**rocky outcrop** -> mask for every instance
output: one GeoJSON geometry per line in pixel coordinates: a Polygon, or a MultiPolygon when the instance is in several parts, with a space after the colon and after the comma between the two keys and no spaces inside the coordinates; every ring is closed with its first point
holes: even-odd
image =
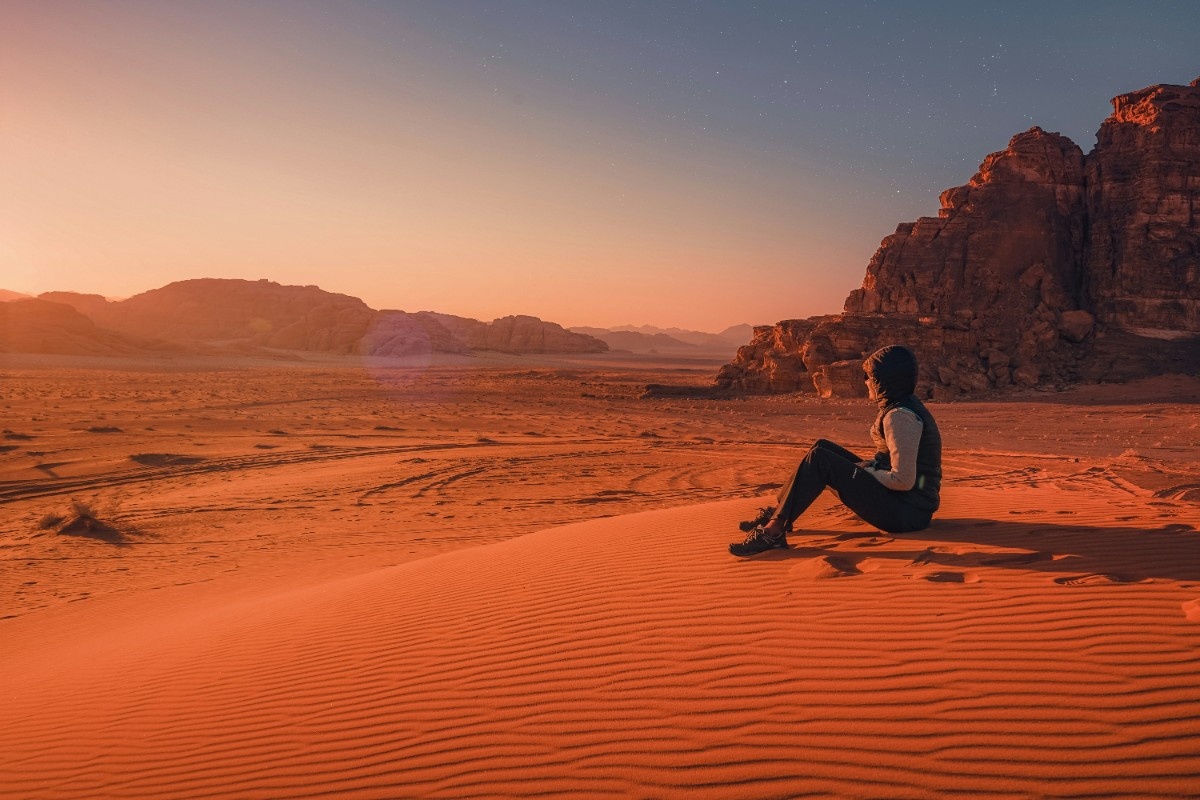
{"type": "Polygon", "coordinates": [[[952,397],[1012,386],[1058,386],[1079,380],[1121,379],[1170,371],[1200,369],[1200,327],[1197,323],[1200,281],[1200,86],[1187,86],[1158,86],[1114,99],[1114,114],[1102,126],[1096,149],[1086,157],[1070,139],[1035,127],[1012,138],[1006,150],[988,155],[968,184],[942,192],[939,215],[900,225],[871,258],[862,287],[850,293],[842,315],[787,321],[761,330],[716,377],[717,386],[753,391],[815,391],[826,397],[862,394],[861,371],[852,367],[871,351],[886,344],[904,343],[916,350],[922,365],[922,392],[937,397],[952,397]]]}
{"type": "Polygon", "coordinates": [[[1026,314],[1030,302],[1059,307],[1077,302],[1072,290],[1078,283],[1084,231],[1084,158],[1080,149],[1066,137],[1036,128],[1013,137],[1006,150],[988,155],[968,184],[942,192],[940,215],[901,225],[883,242],[869,264],[862,288],[852,291],[845,305],[846,312],[895,313],[948,316],[965,309],[994,309],[997,315],[1026,314]],[[1011,292],[1013,285],[1020,285],[1034,292],[1011,292]]]}
{"type": "Polygon", "coordinates": [[[255,281],[214,279],[199,279],[176,282],[132,297],[117,304],[104,323],[120,332],[175,341],[247,342],[266,347],[347,354],[353,353],[376,313],[357,298],[326,292],[315,286],[285,286],[266,280],[255,281]]]}
{"type": "Polygon", "coordinates": [[[732,362],[722,367],[718,373],[716,381],[719,386],[742,391],[776,393],[814,390],[809,372],[803,361],[803,348],[821,318],[800,320],[785,320],[774,326],[756,326],[750,344],[741,347],[732,362]]]}
{"type": "Polygon", "coordinates": [[[1103,123],[1097,135],[1097,147],[1087,158],[1087,190],[1090,226],[1088,239],[1085,290],[1099,322],[1129,330],[1200,332],[1200,78],[1189,87],[1160,85],[1118,96],[1113,101],[1114,113],[1103,123]]]}
{"type": "Polygon", "coordinates": [[[0,302],[7,302],[20,299],[28,299],[31,297],[25,294],[8,290],[0,289],[0,302]]]}
{"type": "Polygon", "coordinates": [[[386,310],[377,313],[367,331],[358,342],[357,350],[360,355],[383,356],[405,356],[420,355],[434,352],[445,353],[469,353],[468,346],[435,321],[423,315],[394,310],[386,310]]]}

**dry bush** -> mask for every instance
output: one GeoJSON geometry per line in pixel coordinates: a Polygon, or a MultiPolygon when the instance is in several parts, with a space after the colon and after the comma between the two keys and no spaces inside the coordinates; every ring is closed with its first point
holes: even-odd
{"type": "Polygon", "coordinates": [[[102,540],[114,544],[124,543],[125,537],[120,529],[107,522],[103,521],[102,516],[111,516],[115,511],[115,507],[102,514],[97,502],[71,498],[67,512],[51,512],[44,515],[39,522],[39,529],[52,530],[58,535],[77,536],[102,540]]]}

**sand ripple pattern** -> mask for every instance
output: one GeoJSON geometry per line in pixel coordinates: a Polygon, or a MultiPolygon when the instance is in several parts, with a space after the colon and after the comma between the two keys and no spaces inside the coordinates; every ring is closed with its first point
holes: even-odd
{"type": "Polygon", "coordinates": [[[1120,529],[1064,528],[1043,514],[988,527],[965,512],[1000,516],[1002,497],[979,492],[952,502],[945,523],[923,534],[894,538],[853,531],[835,511],[820,509],[793,548],[753,560],[732,559],[723,548],[755,501],[739,500],[586,522],[445,554],[330,583],[271,592],[205,608],[183,605],[106,622],[118,633],[41,646],[39,672],[22,667],[27,640],[2,667],[7,700],[0,710],[0,796],[15,798],[600,797],[773,798],[777,797],[1190,796],[1200,784],[1200,651],[1187,603],[1197,596],[1196,530],[1179,526],[1144,535],[1140,557],[1120,529]],[[1112,576],[1105,559],[1125,558],[1127,582],[1070,576],[1112,576]]]}

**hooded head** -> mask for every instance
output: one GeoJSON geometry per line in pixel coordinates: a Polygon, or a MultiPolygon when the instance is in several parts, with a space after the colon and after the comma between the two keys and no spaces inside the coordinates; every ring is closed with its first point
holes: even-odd
{"type": "Polygon", "coordinates": [[[898,345],[890,345],[875,351],[864,361],[863,366],[867,378],[875,381],[878,388],[878,400],[881,407],[885,407],[914,393],[918,374],[918,364],[915,356],[908,348],[898,345]]]}

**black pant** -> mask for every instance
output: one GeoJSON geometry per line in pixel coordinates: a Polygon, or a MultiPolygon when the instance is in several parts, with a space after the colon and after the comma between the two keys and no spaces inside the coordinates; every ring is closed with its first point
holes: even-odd
{"type": "Polygon", "coordinates": [[[821,439],[815,443],[801,462],[792,478],[781,490],[778,496],[779,508],[776,515],[782,522],[785,531],[791,531],[793,522],[809,507],[828,485],[835,491],[843,503],[869,524],[889,533],[911,532],[929,527],[931,512],[917,508],[904,500],[905,493],[887,488],[871,474],[856,465],[863,459],[834,443],[821,439]]]}

